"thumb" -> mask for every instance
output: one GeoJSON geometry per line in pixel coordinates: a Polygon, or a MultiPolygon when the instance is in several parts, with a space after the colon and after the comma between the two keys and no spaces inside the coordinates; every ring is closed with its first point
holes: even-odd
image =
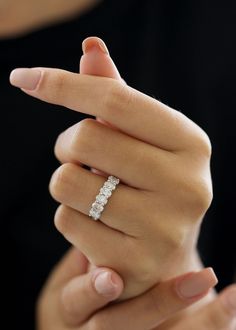
{"type": "Polygon", "coordinates": [[[110,302],[118,298],[121,294],[123,290],[123,282],[120,276],[112,270],[102,267],[104,268],[98,268],[86,274],[75,277],[64,286],[61,296],[61,310],[68,325],[73,326],[83,323],[86,320],[98,310],[105,306],[110,302]]]}
{"type": "Polygon", "coordinates": [[[89,37],[83,41],[83,45],[82,46],[84,55],[82,56],[80,64],[80,73],[83,74],[93,75],[112,78],[118,80],[122,80],[118,70],[115,65],[109,54],[109,52],[104,42],[100,38],[94,37],[89,37]]]}

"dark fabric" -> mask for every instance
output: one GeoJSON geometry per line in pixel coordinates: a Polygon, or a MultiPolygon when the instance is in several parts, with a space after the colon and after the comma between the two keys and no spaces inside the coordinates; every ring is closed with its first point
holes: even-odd
{"type": "Polygon", "coordinates": [[[97,35],[104,38],[119,69],[127,83],[183,112],[205,129],[210,136],[213,146],[212,170],[214,182],[214,202],[205,219],[200,240],[200,250],[206,264],[214,267],[220,279],[220,289],[232,281],[235,262],[235,248],[234,187],[236,183],[235,170],[235,140],[236,104],[234,95],[235,85],[235,14],[236,6],[235,1],[184,1],[178,2],[165,0],[141,1],[108,1],[104,2],[89,13],[68,23],[54,26],[15,40],[0,41],[0,91],[1,195],[0,214],[2,233],[2,300],[5,304],[5,311],[1,318],[1,322],[8,321],[8,329],[33,329],[34,307],[37,295],[50,270],[68,247],[67,242],[55,231],[53,223],[53,215],[57,204],[49,197],[48,184],[51,174],[58,165],[53,155],[53,146],[58,134],[71,125],[83,118],[81,114],[46,104],[27,96],[8,84],[8,74],[13,68],[39,66],[58,67],[77,72],[81,53],[81,43],[84,38],[91,35],[97,35]],[[8,313],[14,316],[9,319],[8,313]]]}

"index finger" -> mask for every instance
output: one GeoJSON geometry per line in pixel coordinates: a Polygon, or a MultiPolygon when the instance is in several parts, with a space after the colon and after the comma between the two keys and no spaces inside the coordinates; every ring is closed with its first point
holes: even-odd
{"type": "Polygon", "coordinates": [[[202,137],[204,133],[199,134],[200,128],[181,113],[138,91],[114,79],[108,78],[77,74],[58,69],[40,68],[33,68],[31,69],[17,69],[12,72],[10,78],[12,85],[22,88],[24,92],[32,96],[47,102],[67,107],[73,110],[98,117],[116,127],[127,134],[141,140],[169,151],[174,151],[197,147],[199,142],[195,137],[202,137]]]}

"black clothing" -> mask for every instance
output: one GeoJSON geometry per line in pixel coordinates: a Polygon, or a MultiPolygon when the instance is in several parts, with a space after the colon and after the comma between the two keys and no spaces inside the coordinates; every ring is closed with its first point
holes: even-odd
{"type": "Polygon", "coordinates": [[[234,95],[235,83],[235,14],[236,5],[234,1],[225,1],[223,6],[221,1],[187,1],[175,2],[164,0],[143,1],[135,0],[122,2],[109,0],[103,2],[91,11],[79,18],[66,23],[56,25],[15,40],[0,41],[0,89],[1,129],[0,133],[1,149],[1,203],[0,208],[2,235],[3,263],[1,267],[4,278],[3,282],[2,301],[5,302],[6,314],[2,316],[1,322],[7,321],[9,325],[8,329],[33,329],[34,305],[38,293],[52,267],[60,258],[68,245],[54,227],[53,218],[56,205],[48,193],[48,184],[51,174],[59,166],[53,154],[53,148],[57,135],[71,125],[85,117],[81,114],[44,103],[25,95],[19,90],[10,86],[8,82],[9,72],[16,67],[32,67],[37,66],[56,67],[78,72],[82,41],[86,36],[96,35],[104,39],[108,45],[112,56],[122,75],[128,84],[183,112],[208,132],[213,145],[212,171],[214,182],[214,202],[206,217],[200,241],[200,250],[207,265],[212,265],[220,278],[220,288],[232,282],[235,263],[235,248],[234,191],[236,182],[234,150],[236,113],[236,103],[234,95]]]}

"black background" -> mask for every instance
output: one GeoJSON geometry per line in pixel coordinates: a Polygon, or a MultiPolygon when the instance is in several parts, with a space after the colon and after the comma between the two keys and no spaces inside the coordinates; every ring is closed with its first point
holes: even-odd
{"type": "Polygon", "coordinates": [[[1,194],[0,215],[2,234],[2,301],[6,302],[2,322],[6,319],[9,325],[8,329],[22,328],[33,330],[34,306],[37,295],[50,270],[68,246],[64,240],[56,231],[53,224],[53,215],[57,205],[48,194],[48,184],[51,174],[58,165],[53,155],[53,146],[58,134],[72,124],[83,118],[80,114],[43,103],[28,97],[18,90],[11,87],[8,82],[9,72],[16,67],[46,66],[62,68],[73,71],[78,71],[82,40],[87,36],[96,35],[104,38],[121,73],[127,83],[140,90],[183,112],[205,129],[211,139],[213,147],[212,172],[214,183],[214,201],[205,219],[199,245],[202,257],[206,265],[213,266],[220,280],[219,289],[232,282],[236,262],[235,257],[235,134],[236,111],[235,92],[235,24],[236,1],[135,1],[105,1],[90,13],[68,23],[45,29],[15,40],[0,41],[0,96],[1,194]]]}

